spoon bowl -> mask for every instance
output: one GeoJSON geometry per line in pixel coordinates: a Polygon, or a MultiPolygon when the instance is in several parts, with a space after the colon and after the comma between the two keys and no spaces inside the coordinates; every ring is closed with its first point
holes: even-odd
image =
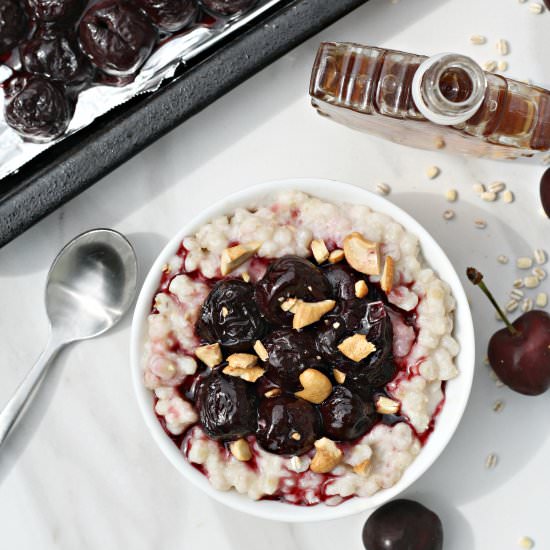
{"type": "Polygon", "coordinates": [[[137,279],[137,266],[134,252],[129,242],[119,233],[106,229],[95,229],[77,237],[64,248],[54,261],[49,272],[45,295],[47,313],[56,336],[68,342],[95,337],[105,332],[115,325],[129,307],[135,294],[137,279]]]}

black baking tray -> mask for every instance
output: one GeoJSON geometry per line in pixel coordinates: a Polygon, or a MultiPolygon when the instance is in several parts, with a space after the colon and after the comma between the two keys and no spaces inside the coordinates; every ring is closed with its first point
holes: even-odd
{"type": "Polygon", "coordinates": [[[63,140],[23,166],[19,171],[0,180],[0,248],[49,213],[78,194],[182,122],[203,109],[218,98],[296,46],[366,1],[362,0],[289,0],[242,29],[235,35],[216,45],[215,49],[204,52],[153,93],[140,95],[96,120],[89,126],[63,140]]]}

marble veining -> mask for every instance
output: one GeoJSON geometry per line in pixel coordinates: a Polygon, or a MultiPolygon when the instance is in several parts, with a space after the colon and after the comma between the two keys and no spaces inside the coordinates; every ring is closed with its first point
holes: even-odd
{"type": "MultiPolygon", "coordinates": [[[[186,220],[216,199],[257,182],[288,177],[328,177],[374,190],[378,182],[387,182],[393,190],[388,198],[412,214],[434,234],[461,274],[469,263],[483,269],[503,302],[516,272],[514,265],[500,266],[495,259],[499,253],[514,258],[547,246],[548,221],[538,213],[537,187],[542,168],[525,164],[499,163],[406,149],[332,124],[315,114],[306,95],[309,72],[319,40],[352,40],[423,53],[455,51],[471,55],[482,62],[498,58],[494,43],[504,37],[511,45],[508,74],[550,86],[550,62],[544,54],[550,45],[548,12],[537,16],[516,1],[436,0],[373,0],[307,42],[153,145],[0,251],[0,404],[6,401],[47,340],[47,327],[42,297],[46,274],[54,255],[70,238],[91,227],[110,226],[127,234],[138,251],[142,279],[161,247],[186,220]],[[484,203],[473,194],[472,183],[504,180],[517,196],[514,204],[484,203]],[[457,218],[445,223],[440,214],[448,207],[443,192],[450,187],[457,189],[461,199],[453,205],[457,218]],[[472,46],[468,39],[471,34],[487,35],[487,46],[472,46]],[[442,173],[435,181],[425,178],[426,167],[436,164],[442,173]],[[489,226],[483,232],[472,225],[475,218],[485,218],[489,226]]],[[[157,449],[140,416],[131,385],[128,356],[129,316],[111,334],[69,349],[61,357],[16,434],[0,452],[0,525],[3,547],[17,550],[88,549],[170,550],[212,548],[223,550],[275,549],[302,550],[361,549],[360,530],[367,514],[317,525],[286,525],[255,519],[221,506],[184,481],[157,449]]],[[[469,407],[454,439],[433,468],[406,492],[439,512],[445,525],[446,550],[514,549],[521,535],[533,538],[537,548],[550,548],[550,533],[546,516],[547,488],[541,480],[547,479],[550,439],[547,425],[548,395],[530,399],[495,386],[482,362],[487,337],[498,326],[493,314],[474,289],[468,289],[478,332],[477,372],[469,407]],[[500,463],[490,472],[484,468],[485,457],[494,451],[500,463]],[[490,407],[497,398],[506,401],[504,410],[496,415],[490,407]]],[[[550,291],[546,280],[540,289],[550,291]]]]}

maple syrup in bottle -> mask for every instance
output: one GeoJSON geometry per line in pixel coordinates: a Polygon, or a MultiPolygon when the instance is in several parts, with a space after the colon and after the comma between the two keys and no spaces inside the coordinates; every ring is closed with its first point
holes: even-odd
{"type": "Polygon", "coordinates": [[[312,103],[319,113],[345,125],[400,143],[427,149],[440,149],[497,159],[514,159],[520,157],[545,157],[550,151],[550,92],[541,88],[483,71],[476,62],[466,56],[445,53],[430,57],[350,43],[323,43],[318,52],[311,77],[310,92],[312,103]]]}

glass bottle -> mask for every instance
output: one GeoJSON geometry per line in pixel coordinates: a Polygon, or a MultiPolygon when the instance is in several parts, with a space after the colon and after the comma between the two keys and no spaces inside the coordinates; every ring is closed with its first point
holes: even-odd
{"type": "Polygon", "coordinates": [[[313,69],[310,87],[312,103],[319,113],[345,125],[400,143],[427,149],[440,149],[497,159],[514,159],[520,157],[545,157],[550,150],[550,91],[484,71],[470,58],[457,54],[445,53],[430,57],[350,43],[323,43],[318,52],[313,69]]]}

